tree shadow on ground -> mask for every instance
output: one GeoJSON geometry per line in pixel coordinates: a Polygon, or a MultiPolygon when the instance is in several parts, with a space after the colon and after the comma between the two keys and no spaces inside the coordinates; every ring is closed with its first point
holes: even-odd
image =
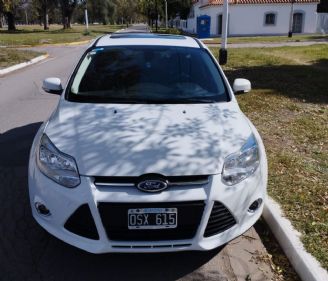
{"type": "Polygon", "coordinates": [[[274,90],[274,94],[296,99],[297,99],[303,102],[321,104],[328,104],[328,88],[327,84],[328,72],[328,59],[321,59],[307,65],[274,65],[254,66],[240,67],[236,70],[226,70],[225,72],[231,84],[236,78],[243,77],[248,79],[251,81],[253,89],[263,89],[274,90]]]}
{"type": "Polygon", "coordinates": [[[324,41],[328,41],[328,35],[312,35],[314,36],[310,36],[309,39],[312,40],[319,40],[317,39],[324,41]]]}
{"type": "MultiPolygon", "coordinates": [[[[13,129],[0,135],[0,253],[0,280],[7,280],[145,280],[176,280],[196,271],[195,276],[200,280],[204,280],[204,272],[197,270],[219,253],[221,249],[208,252],[191,252],[156,254],[111,254],[95,255],[87,253],[58,240],[47,233],[35,222],[32,216],[29,202],[27,178],[27,170],[30,148],[35,135],[41,123],[35,123],[13,129]]],[[[218,272],[214,272],[209,280],[227,280],[218,272]]]]}

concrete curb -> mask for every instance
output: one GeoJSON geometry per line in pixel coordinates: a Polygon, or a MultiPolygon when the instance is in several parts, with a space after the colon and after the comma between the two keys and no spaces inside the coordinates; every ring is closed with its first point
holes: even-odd
{"type": "Polygon", "coordinates": [[[52,43],[36,45],[33,47],[43,47],[60,46],[75,46],[84,45],[89,43],[94,39],[90,39],[90,40],[79,41],[63,43],[53,43],[52,45],[52,43]]]}
{"type": "Polygon", "coordinates": [[[292,265],[299,276],[303,281],[328,281],[328,272],[322,268],[318,261],[310,254],[305,250],[303,245],[300,239],[301,234],[294,228],[289,220],[284,217],[281,209],[278,203],[273,200],[272,198],[268,197],[263,212],[263,216],[279,243],[292,265]]]}
{"type": "Polygon", "coordinates": [[[8,67],[9,68],[0,69],[0,76],[2,76],[12,72],[26,67],[37,63],[45,59],[49,56],[47,53],[46,55],[42,55],[32,59],[26,62],[25,62],[8,67]]]}

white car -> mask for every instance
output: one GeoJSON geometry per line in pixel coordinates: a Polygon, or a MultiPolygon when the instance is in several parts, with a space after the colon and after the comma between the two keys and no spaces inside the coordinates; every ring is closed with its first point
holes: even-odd
{"type": "Polygon", "coordinates": [[[92,253],[123,252],[162,252],[192,250],[208,250],[221,246],[248,230],[261,216],[266,195],[267,177],[267,163],[264,146],[256,129],[240,110],[234,94],[251,91],[250,81],[236,78],[232,90],[223,72],[208,48],[196,39],[184,36],[120,33],[101,37],[92,44],[84,54],[71,76],[64,90],[58,78],[47,78],[43,84],[44,91],[61,95],[58,106],[48,121],[43,124],[36,135],[30,154],[29,169],[29,193],[33,216],[40,225],[50,233],[65,242],[92,253]]]}

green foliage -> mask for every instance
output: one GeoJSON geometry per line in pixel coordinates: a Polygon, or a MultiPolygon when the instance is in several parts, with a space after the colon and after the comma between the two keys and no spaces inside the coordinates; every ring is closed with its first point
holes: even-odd
{"type": "Polygon", "coordinates": [[[0,0],[0,12],[4,14],[6,16],[8,24],[8,30],[13,31],[17,30],[16,29],[15,24],[15,17],[16,11],[18,7],[25,3],[27,3],[27,0],[0,0]]]}
{"type": "MultiPolygon", "coordinates": [[[[157,33],[166,34],[181,35],[184,33],[180,30],[175,28],[167,28],[169,29],[163,28],[158,28],[158,29],[157,33]]],[[[154,30],[152,30],[152,32],[157,32],[154,30]]]]}
{"type": "Polygon", "coordinates": [[[110,0],[92,0],[94,1],[90,1],[87,3],[89,18],[91,22],[98,22],[104,24],[108,24],[108,22],[113,21],[113,18],[116,11],[116,6],[114,2],[110,0]]]}
{"type": "Polygon", "coordinates": [[[137,6],[137,2],[134,0],[117,0],[115,1],[117,9],[117,10],[116,14],[118,19],[119,20],[123,19],[127,23],[132,20],[135,19],[137,6]]]}
{"type": "Polygon", "coordinates": [[[63,27],[64,29],[69,28],[71,28],[71,21],[73,13],[77,5],[81,3],[80,2],[79,0],[59,0],[59,4],[61,8],[63,19],[63,27]]]}
{"type": "MultiPolygon", "coordinates": [[[[157,18],[157,14],[158,14],[162,17],[166,16],[165,15],[165,1],[163,0],[139,0],[137,1],[138,7],[138,11],[145,16],[153,20],[157,18]]],[[[188,16],[190,9],[192,5],[192,1],[190,0],[181,0],[177,1],[171,0],[167,0],[168,10],[168,14],[169,18],[175,18],[178,14],[181,18],[185,18],[188,16]]]]}
{"type": "Polygon", "coordinates": [[[168,0],[168,9],[169,17],[174,18],[177,14],[180,15],[181,18],[186,19],[190,11],[190,9],[192,5],[192,1],[191,0],[187,0],[171,1],[168,0]]]}
{"type": "Polygon", "coordinates": [[[9,12],[14,13],[15,11],[24,1],[20,0],[0,0],[0,11],[4,12],[2,13],[7,13],[9,12]]]}

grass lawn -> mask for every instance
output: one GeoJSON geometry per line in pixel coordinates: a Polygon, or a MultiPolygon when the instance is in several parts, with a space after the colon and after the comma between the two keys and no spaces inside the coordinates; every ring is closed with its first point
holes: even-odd
{"type": "MultiPolygon", "coordinates": [[[[292,38],[289,38],[286,33],[286,36],[265,36],[243,37],[229,37],[228,40],[228,44],[231,43],[268,43],[295,42],[310,41],[317,40],[327,40],[328,42],[328,36],[326,35],[317,34],[307,35],[295,35],[294,34],[292,38]]],[[[221,43],[221,38],[214,38],[211,40],[204,40],[203,42],[206,44],[217,44],[221,43]]]]}
{"type": "Polygon", "coordinates": [[[0,69],[4,68],[20,63],[27,61],[36,57],[40,55],[42,55],[42,53],[41,53],[30,51],[4,48],[0,48],[0,69]]]}
{"type": "Polygon", "coordinates": [[[33,25],[31,26],[17,26],[18,30],[12,33],[8,33],[8,31],[4,29],[0,29],[0,46],[19,46],[26,45],[33,46],[43,44],[47,44],[66,43],[82,41],[89,40],[100,35],[116,31],[125,27],[118,25],[89,25],[89,32],[85,32],[85,26],[81,25],[73,25],[73,29],[63,30],[61,25],[51,25],[49,31],[44,31],[42,27],[38,25],[33,25]]]}
{"type": "MultiPolygon", "coordinates": [[[[242,109],[257,127],[263,138],[266,147],[269,164],[269,194],[280,203],[286,215],[297,229],[302,233],[302,240],[307,250],[311,253],[320,261],[324,268],[328,269],[328,124],[328,45],[316,45],[304,47],[294,47],[243,49],[229,49],[229,62],[224,68],[230,82],[239,77],[250,79],[254,90],[249,94],[237,96],[242,109]]],[[[217,48],[213,51],[217,54],[217,48]]]]}

